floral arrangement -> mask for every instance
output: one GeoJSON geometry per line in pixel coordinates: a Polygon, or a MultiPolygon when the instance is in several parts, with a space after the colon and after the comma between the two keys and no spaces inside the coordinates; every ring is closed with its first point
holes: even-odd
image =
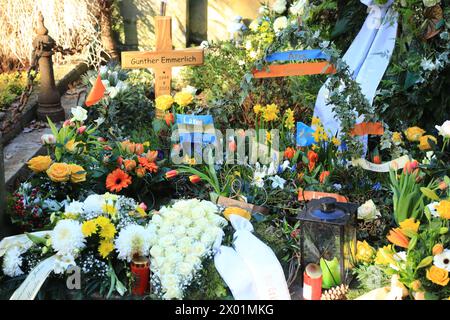
{"type": "Polygon", "coordinates": [[[218,215],[219,211],[218,207],[209,201],[200,201],[196,199],[177,201],[172,207],[164,207],[154,214],[148,227],[155,233],[155,240],[150,251],[153,272],[152,281],[157,294],[166,299],[182,299],[186,289],[194,280],[197,274],[202,268],[203,262],[211,257],[214,243],[221,243],[223,233],[222,229],[227,223],[225,219],[218,215]]]}

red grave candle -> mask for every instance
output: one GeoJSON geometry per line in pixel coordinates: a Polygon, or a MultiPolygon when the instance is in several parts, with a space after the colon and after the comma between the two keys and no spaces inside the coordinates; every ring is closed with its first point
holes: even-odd
{"type": "Polygon", "coordinates": [[[148,258],[138,256],[140,257],[133,258],[131,263],[132,285],[132,294],[138,296],[142,296],[148,291],[149,285],[150,267],[148,258]]]}
{"type": "Polygon", "coordinates": [[[320,266],[316,264],[311,263],[306,266],[303,277],[304,281],[303,288],[303,298],[306,300],[320,300],[322,292],[322,272],[320,266]]]}

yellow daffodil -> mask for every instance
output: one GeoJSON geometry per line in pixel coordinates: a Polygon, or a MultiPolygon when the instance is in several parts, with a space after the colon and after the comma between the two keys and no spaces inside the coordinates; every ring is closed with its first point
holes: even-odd
{"type": "Polygon", "coordinates": [[[264,120],[268,122],[273,121],[278,119],[278,115],[279,111],[278,106],[275,104],[270,104],[265,107],[263,114],[264,120]]]}
{"type": "Polygon", "coordinates": [[[261,111],[262,113],[264,109],[260,104],[256,104],[253,108],[254,113],[257,115],[261,113],[261,111]]]}
{"type": "Polygon", "coordinates": [[[332,139],[332,143],[336,146],[340,146],[341,144],[340,140],[336,137],[333,137],[332,139]]]}
{"type": "Polygon", "coordinates": [[[286,111],[286,115],[285,126],[288,130],[292,130],[294,128],[295,124],[294,112],[289,107],[286,111]]]}
{"type": "Polygon", "coordinates": [[[312,126],[316,126],[321,124],[321,122],[319,118],[317,117],[313,117],[312,120],[312,126]]]}

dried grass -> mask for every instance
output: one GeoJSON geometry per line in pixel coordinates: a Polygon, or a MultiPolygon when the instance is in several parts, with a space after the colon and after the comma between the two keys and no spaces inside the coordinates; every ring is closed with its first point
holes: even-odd
{"type": "MultiPolygon", "coordinates": [[[[104,51],[101,40],[98,20],[95,15],[98,10],[97,1],[87,0],[0,0],[0,59],[18,60],[23,68],[30,64],[32,52],[32,42],[35,35],[35,29],[37,22],[38,12],[42,11],[49,34],[57,43],[65,49],[77,49],[80,53],[79,57],[90,65],[98,66],[103,59],[104,51]]],[[[61,62],[63,58],[59,53],[55,57],[55,62],[61,62]]]]}

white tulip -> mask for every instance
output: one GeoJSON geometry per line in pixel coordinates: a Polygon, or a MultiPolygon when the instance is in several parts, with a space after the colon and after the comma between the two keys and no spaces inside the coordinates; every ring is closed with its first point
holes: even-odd
{"type": "Polygon", "coordinates": [[[446,120],[441,126],[437,126],[436,124],[435,128],[439,131],[439,135],[440,135],[447,139],[450,139],[450,120],[446,120]]]}

